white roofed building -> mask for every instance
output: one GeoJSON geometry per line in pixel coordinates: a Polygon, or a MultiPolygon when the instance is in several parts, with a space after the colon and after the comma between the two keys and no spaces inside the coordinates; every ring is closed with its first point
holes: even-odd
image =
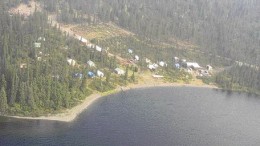
{"type": "Polygon", "coordinates": [[[86,47],[91,48],[95,48],[95,45],[90,43],[86,45],[88,46],[86,47]]]}
{"type": "Polygon", "coordinates": [[[85,44],[89,43],[87,42],[89,41],[81,36],[77,36],[77,39],[81,42],[85,44]]]}
{"type": "Polygon", "coordinates": [[[101,52],[102,50],[102,48],[96,45],[96,51],[101,52]]]}
{"type": "Polygon", "coordinates": [[[120,75],[124,75],[125,73],[125,71],[119,68],[116,68],[115,70],[116,74],[120,75]]]}
{"type": "Polygon", "coordinates": [[[187,68],[200,69],[202,68],[198,63],[194,62],[186,62],[185,64],[187,68]]]}
{"type": "Polygon", "coordinates": [[[138,55],[135,55],[134,59],[137,61],[141,60],[140,59],[138,55]]]}
{"type": "Polygon", "coordinates": [[[214,68],[212,66],[208,65],[206,67],[208,71],[210,71],[214,68]]]}
{"type": "Polygon", "coordinates": [[[95,63],[92,61],[90,60],[86,63],[91,67],[95,67],[95,63]]]}
{"type": "Polygon", "coordinates": [[[179,62],[179,58],[178,57],[174,57],[174,61],[177,62],[179,62]]]}
{"type": "Polygon", "coordinates": [[[149,64],[148,67],[150,70],[154,70],[158,68],[158,64],[149,64]]]}
{"type": "Polygon", "coordinates": [[[161,61],[160,60],[159,65],[162,67],[168,66],[167,65],[165,62],[161,61]]]}
{"type": "Polygon", "coordinates": [[[151,60],[147,58],[145,59],[146,63],[151,63],[151,60]]]}
{"type": "Polygon", "coordinates": [[[46,40],[45,37],[40,37],[39,36],[38,41],[45,41],[46,40]]]}
{"type": "Polygon", "coordinates": [[[34,45],[35,48],[40,48],[41,47],[41,43],[35,42],[34,45]]]}
{"type": "Polygon", "coordinates": [[[98,70],[97,71],[97,76],[100,77],[104,77],[104,73],[98,70]]]}
{"type": "Polygon", "coordinates": [[[131,54],[133,53],[133,50],[132,49],[128,49],[128,53],[131,54]]]}
{"type": "Polygon", "coordinates": [[[67,59],[68,64],[72,66],[75,66],[76,65],[76,61],[72,59],[67,59]]]}

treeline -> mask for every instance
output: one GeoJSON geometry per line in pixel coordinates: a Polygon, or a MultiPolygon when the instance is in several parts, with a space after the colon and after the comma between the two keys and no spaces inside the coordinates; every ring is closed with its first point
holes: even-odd
{"type": "MultiPolygon", "coordinates": [[[[66,13],[58,13],[72,19],[61,19],[65,22],[73,22],[73,18],[81,16],[93,23],[97,22],[98,19],[106,22],[111,21],[138,34],[143,37],[161,41],[174,42],[175,38],[192,42],[201,46],[204,51],[225,57],[231,58],[234,60],[238,60],[252,64],[260,64],[260,54],[259,43],[260,35],[259,28],[260,24],[258,11],[260,3],[258,0],[213,0],[209,1],[201,0],[189,0],[185,1],[181,0],[159,0],[124,0],[120,1],[116,0],[74,0],[73,2],[70,0],[63,0],[59,1],[55,0],[48,0],[48,3],[59,4],[55,11],[66,11],[66,13]]],[[[51,5],[48,7],[53,7],[57,5],[51,5]]]]}
{"type": "Polygon", "coordinates": [[[237,65],[228,69],[223,72],[219,73],[216,77],[216,82],[221,88],[231,90],[245,91],[251,93],[255,93],[259,95],[260,95],[260,73],[259,68],[254,67],[254,66],[237,65]]]}

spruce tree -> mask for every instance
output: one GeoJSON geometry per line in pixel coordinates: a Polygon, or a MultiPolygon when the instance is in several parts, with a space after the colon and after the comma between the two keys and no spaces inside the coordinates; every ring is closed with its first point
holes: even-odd
{"type": "Polygon", "coordinates": [[[8,108],[7,99],[7,97],[6,92],[4,87],[2,87],[0,93],[0,114],[5,114],[8,108]]]}

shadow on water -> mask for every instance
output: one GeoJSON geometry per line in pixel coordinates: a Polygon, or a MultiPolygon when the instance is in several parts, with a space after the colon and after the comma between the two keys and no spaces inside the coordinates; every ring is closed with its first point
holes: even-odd
{"type": "Polygon", "coordinates": [[[223,89],[212,89],[215,91],[219,93],[226,94],[229,98],[232,94],[233,96],[234,91],[223,89]]]}
{"type": "Polygon", "coordinates": [[[0,134],[11,135],[13,134],[18,135],[28,136],[43,135],[47,135],[61,133],[65,131],[72,125],[64,122],[51,121],[41,120],[29,120],[19,119],[4,117],[0,117],[0,128],[1,132],[0,134]]]}
{"type": "Polygon", "coordinates": [[[258,95],[254,93],[245,92],[239,91],[235,91],[223,89],[212,89],[215,91],[222,94],[226,94],[227,99],[228,98],[237,97],[234,95],[244,95],[243,97],[247,98],[251,98],[260,99],[260,95],[258,95]]]}

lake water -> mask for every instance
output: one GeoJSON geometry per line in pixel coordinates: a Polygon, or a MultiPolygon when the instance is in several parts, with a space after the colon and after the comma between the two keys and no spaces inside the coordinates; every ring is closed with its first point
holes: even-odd
{"type": "Polygon", "coordinates": [[[54,146],[58,145],[63,146],[67,145],[84,146],[162,146],[185,145],[203,146],[206,145],[213,146],[228,145],[242,146],[249,145],[260,145],[260,98],[255,96],[244,94],[223,92],[215,89],[184,87],[162,87],[158,88],[154,88],[130,90],[102,98],[98,100],[86,111],[81,114],[76,121],[69,123],[46,121],[20,120],[0,117],[0,146],[13,146],[17,145],[30,146],[39,145],[54,146]]]}

